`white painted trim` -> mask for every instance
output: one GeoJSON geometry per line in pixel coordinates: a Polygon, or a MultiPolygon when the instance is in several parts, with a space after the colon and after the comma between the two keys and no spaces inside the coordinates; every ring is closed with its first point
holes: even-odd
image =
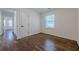
{"type": "Polygon", "coordinates": [[[14,32],[17,36],[17,29],[16,18],[16,11],[14,11],[14,32]]]}
{"type": "Polygon", "coordinates": [[[79,45],[79,41],[77,41],[78,47],[79,45]]]}

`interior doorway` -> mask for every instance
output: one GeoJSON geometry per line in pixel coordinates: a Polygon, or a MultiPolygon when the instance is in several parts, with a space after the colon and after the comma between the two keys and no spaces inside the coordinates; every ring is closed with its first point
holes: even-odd
{"type": "Polygon", "coordinates": [[[2,15],[3,23],[3,31],[4,33],[10,31],[10,32],[14,32],[14,13],[12,12],[6,11],[2,11],[2,15]]]}

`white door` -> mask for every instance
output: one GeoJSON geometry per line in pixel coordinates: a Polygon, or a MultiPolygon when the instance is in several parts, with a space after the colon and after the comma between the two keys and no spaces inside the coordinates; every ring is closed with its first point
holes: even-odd
{"type": "Polygon", "coordinates": [[[28,16],[24,14],[26,13],[21,13],[21,17],[20,30],[20,37],[22,38],[28,36],[28,16]]]}
{"type": "Polygon", "coordinates": [[[22,11],[23,10],[18,10],[16,14],[17,14],[17,39],[18,39],[28,36],[28,18],[27,14],[22,11]]]}

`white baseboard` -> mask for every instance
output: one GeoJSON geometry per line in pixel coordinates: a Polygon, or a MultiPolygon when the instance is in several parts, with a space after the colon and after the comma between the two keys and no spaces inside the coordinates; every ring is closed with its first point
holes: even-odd
{"type": "MultiPolygon", "coordinates": [[[[17,36],[17,40],[24,38],[24,37],[32,36],[32,35],[38,34],[38,33],[29,34],[29,35],[22,37],[21,36],[17,36]]],[[[40,33],[40,32],[39,32],[40,33]]]]}
{"type": "Polygon", "coordinates": [[[79,41],[77,41],[78,47],[79,45],[79,41]]]}

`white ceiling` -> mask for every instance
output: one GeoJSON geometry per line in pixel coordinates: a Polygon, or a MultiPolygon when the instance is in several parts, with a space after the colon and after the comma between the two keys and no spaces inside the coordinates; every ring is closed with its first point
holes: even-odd
{"type": "Polygon", "coordinates": [[[30,8],[33,10],[37,12],[42,13],[48,12],[52,10],[54,10],[54,8],[30,8]]]}

